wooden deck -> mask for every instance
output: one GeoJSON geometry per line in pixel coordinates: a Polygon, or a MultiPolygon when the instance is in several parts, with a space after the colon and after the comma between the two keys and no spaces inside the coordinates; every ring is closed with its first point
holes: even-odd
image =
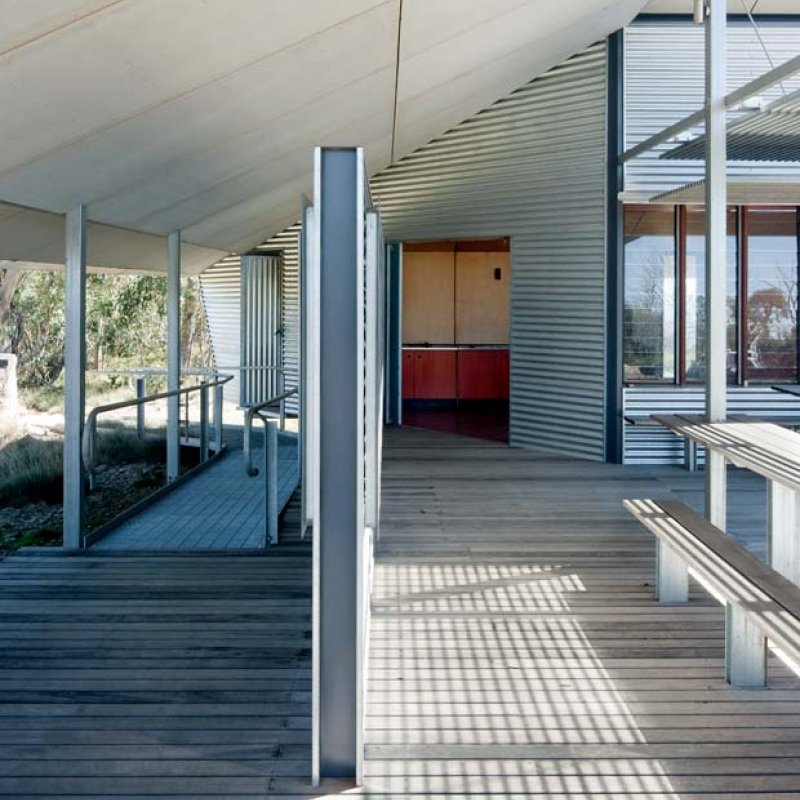
{"type": "MultiPolygon", "coordinates": [[[[297,542],[248,553],[170,553],[145,555],[94,551],[78,556],[38,553],[16,555],[0,563],[0,796],[20,800],[63,798],[201,798],[205,800],[273,795],[308,796],[310,773],[310,615],[310,544],[297,542]]],[[[296,509],[289,507],[287,526],[296,524],[296,509]]]]}
{"type": "MultiPolygon", "coordinates": [[[[704,476],[673,468],[651,469],[612,467],[543,456],[443,434],[405,429],[388,433],[384,475],[383,518],[375,575],[369,675],[367,790],[370,796],[400,798],[523,798],[698,800],[800,798],[800,681],[781,665],[772,665],[769,690],[734,690],[723,678],[723,611],[697,590],[689,606],[660,607],[653,599],[654,538],[620,508],[623,497],[678,496],[698,504],[704,476]]],[[[738,471],[731,475],[732,527],[756,550],[763,550],[764,482],[738,471]]]]}
{"type": "MultiPolygon", "coordinates": [[[[387,431],[382,537],[375,570],[365,789],[350,793],[382,800],[452,800],[545,797],[566,800],[774,800],[800,797],[800,682],[782,667],[773,668],[770,690],[732,690],[723,682],[722,617],[719,607],[697,592],[689,607],[660,607],[652,600],[653,538],[620,508],[622,497],[676,494],[698,502],[704,476],[675,468],[640,470],[558,459],[431,431],[387,431]]],[[[317,798],[338,796],[336,785],[310,790],[310,544],[296,542],[297,507],[293,501],[284,519],[283,544],[266,551],[131,553],[93,550],[80,556],[21,554],[0,562],[0,797],[22,799],[231,800],[235,798],[317,798]]],[[[739,471],[732,476],[735,527],[751,532],[750,545],[763,546],[763,483],[739,471]]]]}
{"type": "MultiPolygon", "coordinates": [[[[259,476],[248,477],[245,473],[241,441],[241,426],[226,427],[227,453],[218,461],[123,524],[93,546],[93,550],[151,550],[243,549],[264,547],[266,538],[266,495],[263,440],[263,433],[257,429],[253,433],[255,444],[253,462],[259,469],[259,476]]],[[[279,476],[278,505],[283,510],[297,487],[299,479],[296,436],[282,433],[279,438],[279,476]]]]}

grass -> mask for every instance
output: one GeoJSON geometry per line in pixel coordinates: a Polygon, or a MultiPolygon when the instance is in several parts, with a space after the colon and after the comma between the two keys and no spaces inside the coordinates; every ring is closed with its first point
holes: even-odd
{"type": "MultiPolygon", "coordinates": [[[[18,507],[29,503],[42,501],[51,504],[62,503],[63,459],[63,443],[61,438],[39,438],[28,435],[17,437],[8,432],[0,434],[0,504],[18,507]]],[[[150,438],[140,441],[135,430],[121,423],[110,423],[98,430],[95,461],[99,465],[116,465],[135,461],[162,462],[165,457],[165,444],[163,440],[150,438]]]]}
{"type": "MultiPolygon", "coordinates": [[[[45,386],[35,387],[19,387],[19,398],[22,405],[33,411],[50,414],[63,412],[63,406],[64,388],[61,382],[45,386]]],[[[123,379],[89,375],[86,379],[86,400],[89,407],[95,406],[128,398],[132,396],[132,390],[123,379]]],[[[159,377],[149,379],[148,392],[153,393],[159,390],[159,377]]]]}

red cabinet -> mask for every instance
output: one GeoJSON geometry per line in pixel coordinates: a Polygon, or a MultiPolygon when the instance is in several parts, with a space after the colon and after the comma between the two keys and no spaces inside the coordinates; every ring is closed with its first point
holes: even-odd
{"type": "Polygon", "coordinates": [[[476,349],[403,348],[403,399],[447,399],[480,400],[509,399],[509,351],[502,349],[484,350],[476,349]]]}
{"type": "Polygon", "coordinates": [[[458,398],[464,400],[500,400],[509,398],[509,350],[493,350],[465,349],[458,352],[457,379],[458,398]]]}
{"type": "Polygon", "coordinates": [[[403,398],[408,399],[455,399],[457,385],[456,376],[456,351],[440,349],[404,349],[403,354],[403,398]]]}

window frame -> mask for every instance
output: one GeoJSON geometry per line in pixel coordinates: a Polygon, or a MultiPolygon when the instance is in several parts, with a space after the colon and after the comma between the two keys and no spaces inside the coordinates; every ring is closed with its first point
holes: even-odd
{"type": "MultiPolygon", "coordinates": [[[[800,294],[800,206],[780,204],[768,205],[731,205],[726,208],[735,214],[737,260],[736,297],[736,374],[729,386],[768,385],[776,380],[760,381],[749,377],[747,361],[749,305],[748,301],[750,214],[753,210],[790,211],[795,212],[797,248],[797,268],[796,281],[800,294]]],[[[623,380],[623,386],[702,386],[702,383],[687,381],[686,373],[687,369],[686,334],[687,318],[686,297],[688,212],[690,208],[703,208],[698,204],[674,204],[673,209],[675,216],[674,223],[675,307],[674,378],[654,380],[623,380]]],[[[794,382],[800,383],[800,302],[798,302],[797,315],[795,322],[795,343],[797,355],[794,382]]],[[[623,206],[623,216],[629,211],[636,212],[654,208],[651,204],[632,203],[623,206]]],[[[627,277],[627,263],[623,262],[622,272],[623,294],[627,277]]]]}

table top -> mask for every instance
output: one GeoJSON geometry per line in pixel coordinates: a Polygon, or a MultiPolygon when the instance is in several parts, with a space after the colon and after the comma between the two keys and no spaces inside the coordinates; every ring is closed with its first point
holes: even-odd
{"type": "Polygon", "coordinates": [[[774,390],[800,397],[800,384],[778,384],[770,386],[774,390]]]}
{"type": "Polygon", "coordinates": [[[653,415],[653,418],[677,434],[688,438],[724,455],[727,460],[736,465],[750,470],[771,480],[777,481],[791,488],[800,490],[800,434],[786,429],[774,423],[732,419],[724,422],[707,422],[699,415],[653,415]]]}

